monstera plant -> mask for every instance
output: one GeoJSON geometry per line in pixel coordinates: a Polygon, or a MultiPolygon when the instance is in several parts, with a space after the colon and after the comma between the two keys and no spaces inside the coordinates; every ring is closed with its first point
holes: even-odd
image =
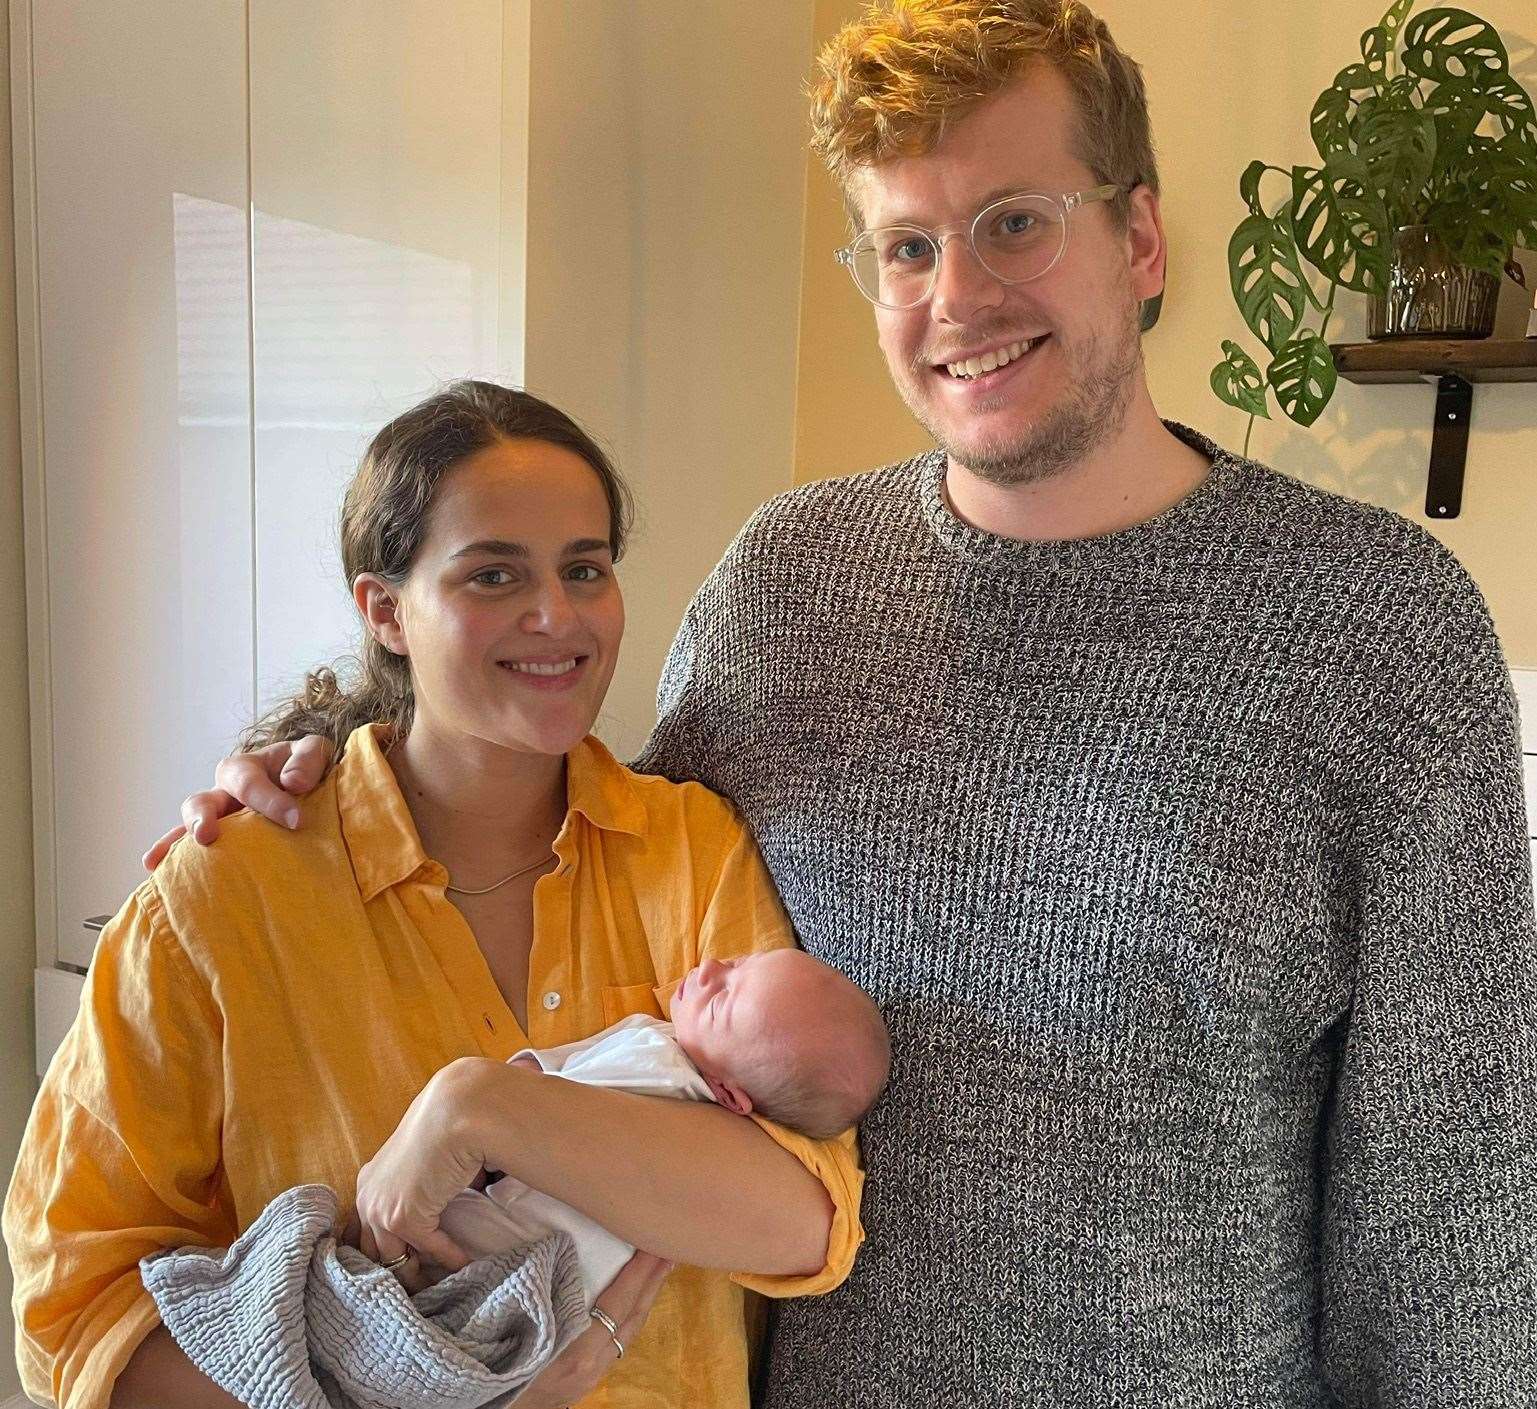
{"type": "Polygon", "coordinates": [[[1326,337],[1339,289],[1383,297],[1390,283],[1396,231],[1419,226],[1454,264],[1525,283],[1512,249],[1537,247],[1537,110],[1529,93],[1511,74],[1507,50],[1495,28],[1467,10],[1439,7],[1410,17],[1417,0],[1398,0],[1361,39],[1362,60],[1343,68],[1313,106],[1310,126],[1320,165],[1281,168],[1256,160],[1244,170],[1238,188],[1248,212],[1229,241],[1232,292],[1245,323],[1268,352],[1264,369],[1236,341],[1223,341],[1224,358],[1211,373],[1211,386],[1221,400],[1255,417],[1269,417],[1268,396],[1297,424],[1312,425],[1333,396],[1337,375],[1326,337]],[[1262,186],[1275,191],[1268,204],[1262,186]]]}

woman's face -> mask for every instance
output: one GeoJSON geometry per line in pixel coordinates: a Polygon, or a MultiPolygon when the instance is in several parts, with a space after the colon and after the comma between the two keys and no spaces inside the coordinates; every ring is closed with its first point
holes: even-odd
{"type": "Polygon", "coordinates": [[[385,645],[409,657],[416,699],[416,724],[441,735],[472,737],[501,747],[545,755],[565,754],[590,731],[610,683],[623,633],[624,610],[610,551],[610,509],[596,472],[575,452],[535,440],[494,443],[455,466],[441,481],[423,542],[408,577],[395,595],[395,639],[374,628],[385,645]]]}

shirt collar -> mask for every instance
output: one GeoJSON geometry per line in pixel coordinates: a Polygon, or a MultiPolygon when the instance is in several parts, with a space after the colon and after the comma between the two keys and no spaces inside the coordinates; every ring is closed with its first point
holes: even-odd
{"type": "MultiPolygon", "coordinates": [[[[426,854],[384,749],[388,727],[373,723],[354,730],[336,767],[336,785],[342,832],[362,898],[369,902],[383,891],[429,868],[441,880],[447,880],[441,866],[426,854]]],[[[645,832],[647,817],[635,776],[618,762],[601,742],[588,736],[567,755],[568,828],[571,813],[579,813],[598,829],[639,836],[645,832]]]]}

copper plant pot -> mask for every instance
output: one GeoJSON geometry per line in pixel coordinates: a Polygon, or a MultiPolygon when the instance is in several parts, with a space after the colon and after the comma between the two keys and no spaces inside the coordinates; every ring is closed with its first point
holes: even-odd
{"type": "Polygon", "coordinates": [[[1493,330],[1500,281],[1492,275],[1455,263],[1425,225],[1410,225],[1395,230],[1387,293],[1369,296],[1369,338],[1376,339],[1399,337],[1487,338],[1493,330]]]}

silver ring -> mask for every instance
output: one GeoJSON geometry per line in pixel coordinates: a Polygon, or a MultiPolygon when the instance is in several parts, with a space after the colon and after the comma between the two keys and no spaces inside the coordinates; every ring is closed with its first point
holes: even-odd
{"type": "Polygon", "coordinates": [[[403,1265],[410,1260],[412,1253],[409,1247],[406,1251],[391,1260],[378,1264],[382,1269],[387,1271],[392,1270],[403,1265]]]}
{"type": "Polygon", "coordinates": [[[623,1360],[625,1353],[625,1346],[619,1337],[617,1325],[609,1315],[600,1308],[595,1306],[590,1313],[591,1318],[603,1326],[610,1336],[618,1353],[618,1358],[623,1360]]]}

